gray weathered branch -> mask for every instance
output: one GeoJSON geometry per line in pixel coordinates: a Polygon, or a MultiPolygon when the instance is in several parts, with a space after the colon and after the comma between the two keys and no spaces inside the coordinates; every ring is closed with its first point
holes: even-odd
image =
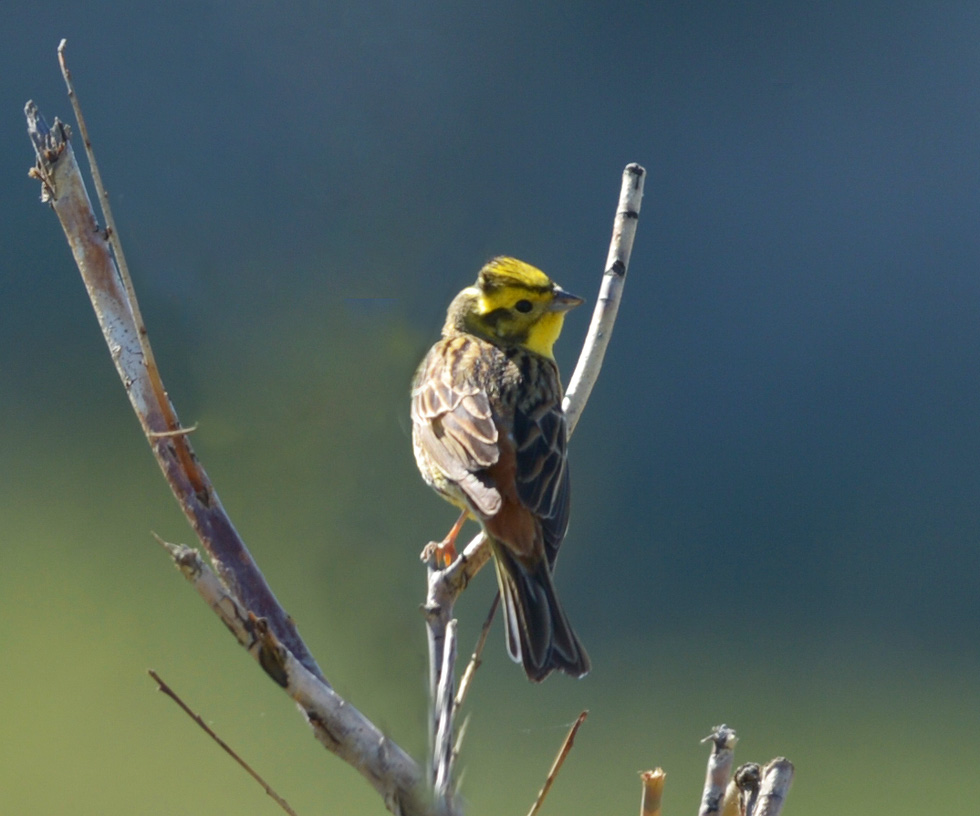
{"type": "Polygon", "coordinates": [[[752,762],[742,764],[733,773],[734,749],[738,740],[734,730],[725,725],[719,725],[701,742],[711,742],[712,748],[709,757],[699,816],[777,816],[781,813],[793,776],[793,765],[785,758],[772,759],[764,768],[752,762]]]}
{"type": "Polygon", "coordinates": [[[228,625],[274,680],[301,706],[317,738],[329,749],[358,769],[383,796],[387,806],[395,814],[431,814],[431,807],[421,792],[422,774],[416,763],[355,709],[333,692],[288,615],[282,609],[227,515],[179,423],[152,357],[144,352],[149,342],[133,314],[139,311],[114,262],[105,231],[99,227],[70,144],[70,129],[57,120],[49,128],[32,102],[24,110],[38,162],[30,174],[42,183],[42,200],[51,204],[63,227],[118,372],[152,450],[178,502],[214,563],[217,574],[199,569],[196,587],[210,575],[212,607],[226,623],[235,620],[239,629],[228,625]]]}
{"type": "Polygon", "coordinates": [[[723,724],[716,727],[710,735],[702,740],[702,743],[711,742],[712,748],[709,758],[699,814],[699,816],[708,816],[719,813],[722,799],[731,774],[734,757],[734,747],[738,740],[734,730],[723,724]]]}

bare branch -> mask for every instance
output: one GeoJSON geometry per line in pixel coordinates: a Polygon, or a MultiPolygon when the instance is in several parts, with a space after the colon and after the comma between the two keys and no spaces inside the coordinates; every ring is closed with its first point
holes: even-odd
{"type": "Polygon", "coordinates": [[[598,377],[618,312],[636,231],[645,180],[645,170],[639,164],[628,164],[624,171],[619,202],[603,280],[583,349],[569,383],[563,403],[570,438],[598,377]]]}
{"type": "Polygon", "coordinates": [[[433,752],[433,787],[435,795],[445,814],[454,812],[452,775],[454,754],[453,747],[453,721],[454,707],[452,703],[454,692],[452,667],[456,661],[457,623],[454,619],[446,625],[446,641],[443,651],[443,664],[440,674],[440,684],[436,692],[434,709],[440,717],[435,729],[433,752]]]}
{"type": "Polygon", "coordinates": [[[173,689],[153,670],[148,670],[148,673],[158,685],[158,690],[170,698],[220,747],[234,759],[236,763],[246,771],[284,811],[292,816],[298,816],[295,812],[283,798],[233,749],[210,728],[198,714],[194,713],[173,689]]]}
{"type": "Polygon", "coordinates": [[[706,816],[719,813],[722,801],[729,779],[734,758],[734,748],[737,741],[737,737],[734,730],[723,724],[716,727],[710,735],[703,739],[701,743],[712,742],[712,750],[709,758],[699,814],[699,816],[706,816]]]}
{"type": "MultiPolygon", "coordinates": [[[[65,57],[66,40],[62,39],[58,48],[59,62],[90,166],[97,195],[106,225],[103,236],[111,248],[113,257],[117,265],[117,273],[126,295],[126,300],[144,362],[147,383],[151,388],[162,419],[166,427],[164,431],[146,431],[148,439],[179,435],[183,433],[162,381],[149,340],[110,205],[82,111],[65,57]]],[[[207,478],[187,445],[175,446],[175,453],[196,494],[205,494],[209,488],[207,478]]]]}
{"type": "Polygon", "coordinates": [[[114,362],[153,453],[180,506],[214,562],[222,579],[252,612],[268,620],[269,626],[307,668],[322,679],[322,673],[292,622],[278,602],[233,525],[191,447],[186,433],[172,434],[182,429],[155,367],[151,368],[142,349],[149,341],[142,337],[134,315],[134,305],[121,281],[103,230],[98,225],[69,140],[71,131],[57,120],[50,129],[31,102],[25,111],[38,162],[31,174],[43,183],[42,199],[50,203],[62,224],[114,362]]]}
{"type": "Polygon", "coordinates": [[[173,558],[175,565],[241,644],[266,672],[301,708],[320,743],[356,768],[382,795],[389,809],[396,814],[431,814],[432,810],[420,793],[421,772],[415,762],[355,708],[306,669],[276,637],[263,620],[250,613],[227,589],[194,548],[168,543],[157,537],[173,558]]]}
{"type": "Polygon", "coordinates": [[[574,743],[574,739],[579,729],[589,714],[586,710],[581,712],[577,719],[571,727],[547,775],[545,782],[527,816],[535,816],[540,809],[574,743]]]}
{"type": "Polygon", "coordinates": [[[663,791],[666,777],[666,773],[659,767],[652,770],[645,771],[640,774],[643,787],[640,816],[660,816],[663,791]]]}
{"type": "Polygon", "coordinates": [[[793,764],[786,758],[780,757],[770,761],[762,771],[762,780],[758,796],[758,802],[755,812],[755,816],[777,816],[781,813],[792,782],[795,770],[793,764]]]}
{"type": "Polygon", "coordinates": [[[70,143],[70,130],[56,119],[53,128],[47,125],[32,102],[24,111],[38,161],[30,174],[42,182],[42,200],[51,204],[63,227],[118,372],[152,450],[180,506],[214,562],[217,575],[205,567],[195,552],[193,560],[184,553],[177,563],[200,591],[207,586],[211,605],[270,676],[301,706],[319,742],[355,767],[381,793],[388,808],[395,814],[429,814],[433,810],[420,794],[421,772],[412,759],[331,689],[288,615],[281,607],[232,524],[189,443],[187,429],[182,428],[150,355],[148,340],[136,316],[138,309],[130,291],[123,285],[104,232],[99,228],[70,143]]]}

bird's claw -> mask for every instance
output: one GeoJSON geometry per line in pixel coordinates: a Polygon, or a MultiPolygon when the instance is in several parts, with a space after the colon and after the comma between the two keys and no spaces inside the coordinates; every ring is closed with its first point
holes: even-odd
{"type": "Polygon", "coordinates": [[[438,542],[432,541],[427,544],[420,553],[420,559],[424,562],[428,562],[434,558],[437,567],[447,567],[456,559],[457,555],[453,540],[445,539],[438,542]]]}

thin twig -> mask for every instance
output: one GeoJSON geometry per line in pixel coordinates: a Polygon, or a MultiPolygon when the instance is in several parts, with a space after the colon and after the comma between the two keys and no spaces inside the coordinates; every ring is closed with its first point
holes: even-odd
{"type": "Polygon", "coordinates": [[[284,811],[292,816],[297,816],[296,812],[289,805],[262,777],[204,722],[200,715],[193,712],[189,707],[169,685],[162,680],[158,673],[151,669],[148,673],[158,685],[158,690],[170,698],[216,743],[238,763],[265,791],[284,811]]]}
{"type": "Polygon", "coordinates": [[[538,813],[560,770],[565,760],[573,747],[574,739],[580,727],[588,716],[588,710],[583,710],[571,727],[550,769],[544,784],[527,816],[534,816],[538,813]]]}
{"type": "Polygon", "coordinates": [[[190,434],[198,430],[198,423],[195,423],[188,427],[184,427],[173,430],[160,432],[151,432],[147,435],[152,438],[165,438],[176,437],[190,434]]]}
{"type": "Polygon", "coordinates": [[[461,679],[454,703],[454,709],[458,712],[466,698],[477,669],[482,665],[482,655],[495,614],[499,606],[500,597],[499,590],[495,595],[483,625],[471,658],[461,679]]]}
{"type": "MultiPolygon", "coordinates": [[[[67,40],[62,38],[57,49],[60,67],[67,87],[67,91],[80,131],[92,174],[94,184],[105,221],[109,239],[133,311],[134,322],[140,331],[140,336],[145,338],[146,330],[138,306],[131,278],[119,238],[109,201],[89,135],[86,123],[67,64],[65,53],[67,40]]],[[[147,346],[142,349],[148,360],[152,358],[152,353],[147,346]]]]}
{"type": "Polygon", "coordinates": [[[712,749],[709,758],[699,813],[699,816],[709,816],[720,812],[721,804],[729,779],[734,758],[734,749],[737,739],[735,731],[723,724],[715,727],[712,733],[703,739],[701,743],[712,742],[712,749]]]}
{"type": "Polygon", "coordinates": [[[660,816],[661,810],[662,798],[666,775],[662,768],[658,768],[651,770],[645,771],[640,774],[643,787],[640,816],[660,816]]]}
{"type": "MultiPolygon", "coordinates": [[[[454,767],[461,751],[461,748],[471,720],[471,715],[467,714],[458,728],[456,738],[453,747],[451,764],[454,767]]],[[[458,791],[461,786],[461,773],[457,779],[456,790],[458,791]]],[[[454,720],[458,713],[454,712],[454,720]]]]}

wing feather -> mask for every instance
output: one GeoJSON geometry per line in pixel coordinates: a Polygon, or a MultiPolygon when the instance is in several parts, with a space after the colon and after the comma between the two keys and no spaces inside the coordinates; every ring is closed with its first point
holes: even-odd
{"type": "Polygon", "coordinates": [[[487,393],[471,378],[468,383],[462,365],[473,362],[473,349],[466,346],[479,340],[467,337],[444,339],[435,345],[419,368],[412,391],[412,409],[413,429],[417,442],[424,452],[449,480],[457,485],[469,502],[484,515],[492,515],[500,509],[501,495],[484,471],[499,460],[498,433],[487,393]]]}
{"type": "Polygon", "coordinates": [[[513,435],[517,453],[517,487],[520,500],[540,519],[546,554],[552,565],[567,529],[569,514],[569,480],[566,460],[567,440],[566,422],[561,407],[562,392],[556,365],[540,357],[526,360],[522,375],[526,380],[537,383],[538,387],[523,389],[524,398],[516,402],[513,426],[513,435]]]}

